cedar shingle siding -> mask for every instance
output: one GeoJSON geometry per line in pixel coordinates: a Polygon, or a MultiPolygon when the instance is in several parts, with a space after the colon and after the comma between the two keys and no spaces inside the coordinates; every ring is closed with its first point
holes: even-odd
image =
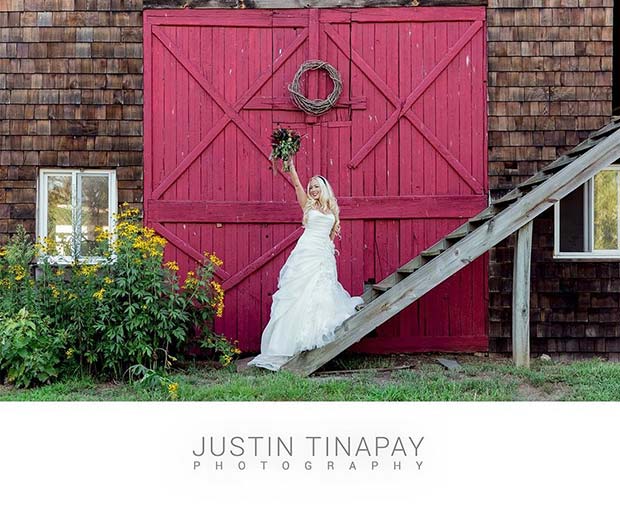
{"type": "Polygon", "coordinates": [[[119,202],[142,203],[142,2],[129,0],[4,0],[0,5],[0,135],[0,242],[4,243],[20,222],[32,233],[35,229],[36,180],[39,168],[117,168],[119,202]]]}
{"type": "MultiPolygon", "coordinates": [[[[523,180],[608,121],[612,110],[612,0],[490,0],[487,12],[488,27],[489,145],[489,179],[494,197],[523,180]]],[[[611,359],[620,359],[620,263],[553,261],[553,211],[549,210],[536,220],[534,226],[531,298],[531,348],[533,353],[546,352],[568,358],[608,352],[611,359]]],[[[511,338],[512,240],[506,240],[490,253],[490,351],[509,352],[511,338]]]]}
{"type": "MultiPolygon", "coordinates": [[[[69,167],[118,168],[119,202],[142,202],[142,2],[132,0],[5,0],[0,6],[0,49],[0,195],[0,242],[4,242],[20,222],[34,232],[36,180],[38,168],[69,167]]],[[[489,178],[494,198],[518,183],[604,124],[611,116],[612,74],[612,0],[490,0],[488,6],[489,178]]],[[[611,358],[620,358],[620,263],[552,261],[553,219],[551,210],[535,221],[532,275],[532,351],[572,356],[607,352],[611,358]]],[[[499,245],[490,255],[490,351],[505,352],[510,350],[511,310],[512,239],[499,245]]]]}

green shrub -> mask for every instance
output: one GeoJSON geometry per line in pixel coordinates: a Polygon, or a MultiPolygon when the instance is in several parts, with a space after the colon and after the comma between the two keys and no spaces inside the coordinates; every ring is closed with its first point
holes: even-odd
{"type": "Polygon", "coordinates": [[[49,319],[35,313],[30,313],[26,308],[22,308],[14,316],[0,319],[0,370],[8,382],[20,386],[28,387],[36,383],[45,383],[58,376],[59,366],[67,339],[66,332],[50,328],[49,319]]]}
{"type": "Polygon", "coordinates": [[[20,309],[25,306],[32,308],[36,306],[36,292],[31,274],[30,264],[34,256],[34,246],[28,234],[23,226],[18,225],[16,232],[5,248],[0,249],[0,289],[2,293],[0,300],[0,315],[13,315],[20,309]]]}
{"type": "MultiPolygon", "coordinates": [[[[61,365],[53,361],[57,350],[52,347],[48,358],[55,368],[48,371],[50,378],[59,371],[73,374],[77,372],[109,378],[123,378],[131,366],[162,372],[171,366],[177,355],[183,353],[188,340],[198,332],[202,340],[201,344],[217,354],[222,364],[227,365],[240,350],[222,336],[214,333],[211,328],[214,318],[222,316],[224,294],[220,285],[212,279],[214,271],[222,262],[215,254],[206,253],[203,261],[187,274],[181,287],[177,273],[178,267],[174,261],[163,264],[165,240],[152,229],[142,226],[138,210],[125,206],[116,217],[117,222],[114,236],[100,229],[97,237],[98,253],[103,261],[96,264],[76,262],[69,266],[58,265],[54,260],[55,245],[45,237],[34,246],[25,230],[21,230],[0,253],[0,287],[6,292],[0,303],[0,319],[8,324],[24,318],[23,310],[39,329],[44,330],[42,340],[63,336],[66,352],[60,354],[61,365]],[[37,246],[39,275],[34,278],[29,267],[37,246]]],[[[7,371],[11,368],[15,355],[7,356],[4,362],[7,371]]]]}
{"type": "Polygon", "coordinates": [[[105,233],[99,235],[99,240],[104,246],[103,254],[110,259],[102,267],[103,274],[112,281],[93,296],[98,300],[96,329],[101,333],[95,349],[102,360],[102,369],[117,377],[133,364],[141,364],[154,370],[160,365],[167,365],[170,354],[178,352],[188,336],[190,316],[179,292],[178,280],[172,262],[162,266],[165,240],[154,233],[152,229],[140,226],[138,217],[134,210],[125,210],[116,228],[117,237],[111,242],[105,233]]]}

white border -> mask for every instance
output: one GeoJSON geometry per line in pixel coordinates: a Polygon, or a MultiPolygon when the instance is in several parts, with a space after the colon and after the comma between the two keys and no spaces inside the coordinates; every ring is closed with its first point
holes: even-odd
{"type": "Polygon", "coordinates": [[[2,458],[0,462],[3,504],[79,506],[87,496],[89,506],[135,504],[154,506],[186,505],[327,506],[350,503],[359,506],[396,505],[444,506],[448,504],[517,506],[543,504],[572,506],[617,504],[618,500],[617,479],[617,457],[620,452],[620,440],[617,436],[620,403],[525,402],[521,403],[373,402],[184,402],[180,403],[136,402],[18,402],[0,404],[2,458]],[[286,471],[279,456],[262,458],[268,465],[264,471],[256,458],[248,456],[245,471],[232,465],[242,458],[227,458],[223,470],[215,470],[212,459],[204,456],[200,468],[194,469],[195,453],[202,437],[290,436],[301,442],[305,436],[386,437],[393,443],[396,437],[424,438],[417,455],[394,458],[385,450],[377,460],[380,466],[373,472],[364,454],[357,458],[334,457],[334,471],[327,470],[325,450],[310,458],[312,471],[303,466],[308,454],[298,445],[286,471]],[[394,470],[392,460],[402,460],[402,469],[394,470]],[[357,471],[349,470],[349,461],[357,462],[357,471]]]}

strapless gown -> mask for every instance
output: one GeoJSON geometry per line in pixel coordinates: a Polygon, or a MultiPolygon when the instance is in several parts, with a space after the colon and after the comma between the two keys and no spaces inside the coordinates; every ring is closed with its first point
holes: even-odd
{"type": "Polygon", "coordinates": [[[313,208],[309,213],[306,227],[279,273],[277,287],[277,291],[273,293],[270,319],[261,336],[261,353],[248,362],[249,366],[260,367],[276,371],[296,353],[325,345],[335,338],[334,331],[343,321],[356,312],[355,306],[364,302],[362,297],[350,295],[337,279],[337,270],[334,244],[329,236],[336,217],[331,213],[327,215],[313,208]]]}

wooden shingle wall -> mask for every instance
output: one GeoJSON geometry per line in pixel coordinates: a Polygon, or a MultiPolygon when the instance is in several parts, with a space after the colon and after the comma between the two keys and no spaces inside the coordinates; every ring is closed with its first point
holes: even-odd
{"type": "Polygon", "coordinates": [[[612,73],[612,12],[613,0],[490,0],[487,12],[488,32],[489,158],[489,177],[491,189],[510,188],[525,176],[529,176],[544,164],[556,159],[566,148],[574,146],[609,120],[611,115],[612,73]]]}
{"type": "Polygon", "coordinates": [[[119,201],[139,204],[142,200],[142,1],[133,0],[1,0],[0,5],[0,139],[0,243],[4,243],[20,222],[33,233],[35,229],[36,180],[39,168],[116,168],[119,182],[119,201]]]}
{"type": "MultiPolygon", "coordinates": [[[[581,141],[591,132],[609,121],[612,109],[612,0],[490,0],[488,5],[489,179],[493,197],[498,196],[581,141]]],[[[564,358],[574,358],[601,353],[620,360],[620,263],[553,261],[553,212],[549,211],[534,221],[531,297],[531,353],[548,353],[564,358]]],[[[511,338],[512,240],[507,240],[490,252],[490,351],[509,352],[511,338]]]]}

